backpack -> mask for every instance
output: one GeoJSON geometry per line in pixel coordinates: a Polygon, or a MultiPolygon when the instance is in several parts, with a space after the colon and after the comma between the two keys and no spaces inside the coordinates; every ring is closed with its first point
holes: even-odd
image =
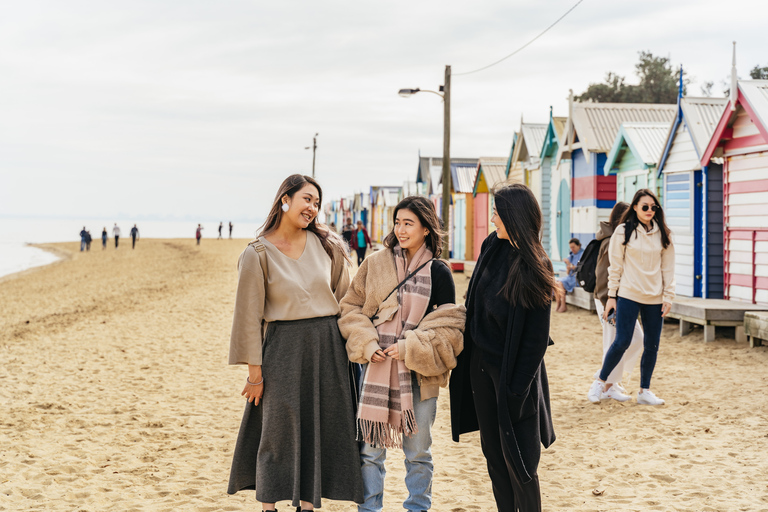
{"type": "Polygon", "coordinates": [[[576,278],[582,289],[590,293],[594,292],[596,281],[595,270],[602,240],[593,239],[586,247],[577,265],[576,272],[576,278]]]}

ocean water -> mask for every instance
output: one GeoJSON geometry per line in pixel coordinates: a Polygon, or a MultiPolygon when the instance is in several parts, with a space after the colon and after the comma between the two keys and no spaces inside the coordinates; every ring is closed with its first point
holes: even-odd
{"type": "MultiPolygon", "coordinates": [[[[194,238],[197,223],[186,221],[163,221],[147,220],[139,222],[116,219],[84,219],[0,218],[0,276],[10,274],[57,261],[57,256],[26,244],[57,242],[80,242],[79,233],[84,226],[89,230],[93,239],[91,250],[100,249],[102,228],[106,227],[111,241],[113,225],[116,221],[122,232],[121,240],[130,239],[129,233],[135,222],[139,230],[140,238],[194,238]]],[[[233,222],[233,238],[253,238],[261,223],[249,223],[233,222]]],[[[203,238],[214,238],[218,237],[218,222],[203,222],[203,238]]],[[[225,221],[222,233],[224,237],[228,237],[228,221],[225,221]]]]}

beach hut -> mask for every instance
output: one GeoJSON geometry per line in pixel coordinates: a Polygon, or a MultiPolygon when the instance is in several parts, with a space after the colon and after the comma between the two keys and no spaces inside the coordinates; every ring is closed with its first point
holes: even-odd
{"type": "Polygon", "coordinates": [[[616,175],[616,201],[630,202],[637,190],[647,188],[653,190],[658,197],[662,196],[660,182],[657,178],[657,170],[659,159],[663,150],[671,123],[623,123],[620,128],[610,152],[608,153],[604,169],[604,176],[616,175]]]}
{"type": "MultiPolygon", "coordinates": [[[[608,152],[612,149],[622,123],[671,123],[676,113],[676,104],[650,104],[589,103],[575,102],[571,101],[569,103],[569,117],[566,127],[565,144],[560,157],[571,160],[571,208],[570,212],[571,236],[580,239],[583,247],[593,239],[599,228],[599,222],[608,218],[616,200],[616,176],[603,174],[608,152]]],[[[565,190],[562,185],[559,194],[565,190]]]]}
{"type": "Polygon", "coordinates": [[[490,220],[492,214],[493,204],[491,193],[495,186],[507,180],[505,173],[508,167],[509,157],[480,157],[476,169],[475,181],[473,191],[473,239],[472,244],[473,250],[472,259],[476,261],[479,256],[482,243],[492,230],[490,220]]]}
{"type": "MultiPolygon", "coordinates": [[[[550,106],[550,117],[540,155],[541,165],[541,181],[542,185],[541,204],[543,217],[542,236],[543,245],[550,258],[554,260],[561,260],[567,256],[570,231],[569,221],[565,233],[565,240],[561,240],[557,230],[560,208],[558,202],[558,192],[561,180],[565,179],[567,186],[570,161],[564,166],[559,166],[557,159],[567,117],[553,117],[550,106]],[[560,176],[559,167],[564,167],[566,177],[560,176]],[[566,248],[566,254],[561,254],[559,248],[566,248]]],[[[570,192],[564,195],[566,202],[565,207],[568,212],[570,208],[570,192]]]]}
{"type": "Polygon", "coordinates": [[[731,97],[700,160],[701,166],[708,166],[711,162],[723,164],[724,283],[724,298],[768,305],[768,80],[736,81],[735,65],[732,74],[731,97]]]}
{"type": "Polygon", "coordinates": [[[462,260],[473,260],[474,256],[473,238],[474,218],[474,201],[473,193],[477,167],[477,163],[451,163],[452,189],[452,219],[451,228],[452,242],[451,246],[452,258],[462,260]]]}
{"type": "Polygon", "coordinates": [[[542,204],[542,185],[541,162],[540,156],[548,126],[547,124],[522,123],[516,139],[511,159],[510,170],[514,171],[512,180],[519,179],[532,190],[540,205],[542,204]]]}
{"type": "Polygon", "coordinates": [[[681,296],[723,299],[723,274],[722,165],[711,163],[703,167],[700,159],[710,140],[728,102],[727,98],[707,98],[679,97],[677,117],[669,130],[658,168],[664,186],[663,199],[666,220],[673,233],[675,245],[675,268],[676,294],[681,296]]]}

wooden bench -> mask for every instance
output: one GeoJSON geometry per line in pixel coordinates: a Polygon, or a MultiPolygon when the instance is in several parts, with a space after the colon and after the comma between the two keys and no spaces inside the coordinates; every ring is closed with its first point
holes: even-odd
{"type": "Polygon", "coordinates": [[[744,314],[744,330],[749,342],[751,348],[762,345],[763,340],[768,341],[768,312],[756,311],[749,311],[744,314]]]}
{"type": "Polygon", "coordinates": [[[575,287],[572,293],[566,293],[566,303],[576,306],[589,311],[595,311],[596,307],[594,301],[594,293],[587,292],[580,287],[575,287]]]}
{"type": "Polygon", "coordinates": [[[746,341],[746,336],[744,326],[745,313],[753,310],[768,311],[768,306],[762,306],[735,300],[708,299],[684,297],[675,297],[668,317],[680,320],[680,336],[686,336],[692,329],[692,324],[701,325],[704,329],[704,342],[711,342],[715,340],[715,326],[736,327],[736,341],[746,341]]]}

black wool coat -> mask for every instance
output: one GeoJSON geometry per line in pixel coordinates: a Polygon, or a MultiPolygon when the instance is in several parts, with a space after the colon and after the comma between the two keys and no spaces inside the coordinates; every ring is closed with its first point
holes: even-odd
{"type": "MultiPolygon", "coordinates": [[[[551,307],[527,309],[509,304],[503,357],[498,363],[500,367],[500,382],[496,397],[504,457],[513,464],[522,482],[529,482],[536,474],[542,446],[548,447],[556,440],[551,415],[548,381],[543,358],[548,345],[552,344],[549,333],[551,307]]],[[[473,350],[477,350],[470,329],[471,313],[475,308],[474,301],[506,301],[503,296],[478,296],[476,289],[479,277],[484,272],[499,273],[499,269],[487,268],[487,263],[493,253],[510,242],[500,239],[493,232],[483,243],[480,256],[469,284],[466,301],[467,315],[467,326],[464,333],[464,350],[457,358],[457,366],[452,372],[450,382],[451,421],[453,441],[458,442],[461,434],[479,430],[474,401],[491,397],[473,396],[470,381],[470,362],[473,350]]],[[[505,281],[507,276],[505,272],[497,278],[505,281]]],[[[481,325],[480,336],[484,335],[481,325]]]]}

